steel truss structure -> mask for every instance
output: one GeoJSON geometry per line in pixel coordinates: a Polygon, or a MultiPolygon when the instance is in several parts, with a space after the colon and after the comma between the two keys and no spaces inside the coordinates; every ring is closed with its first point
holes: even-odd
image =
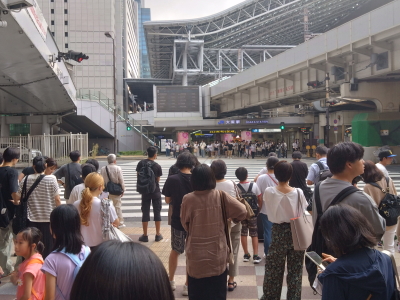
{"type": "Polygon", "coordinates": [[[377,0],[248,0],[215,15],[197,19],[177,21],[153,21],[144,23],[152,77],[157,78],[174,79],[174,83],[186,83],[185,75],[182,79],[182,67],[185,73],[195,73],[191,69],[196,70],[196,76],[188,76],[187,84],[205,84],[223,76],[236,74],[275,55],[289,48],[281,45],[297,45],[304,42],[305,35],[311,35],[325,32],[339,25],[347,18],[357,16],[358,11],[371,4],[375,4],[375,8],[386,3],[391,0],[382,0],[383,4],[376,4],[377,0]],[[193,40],[203,42],[202,46],[186,43],[193,40]],[[304,25],[304,14],[307,14],[309,21],[304,25]],[[188,72],[183,65],[186,61],[188,72]],[[305,33],[305,27],[310,31],[305,33]],[[190,54],[185,57],[184,53],[190,54]]]}

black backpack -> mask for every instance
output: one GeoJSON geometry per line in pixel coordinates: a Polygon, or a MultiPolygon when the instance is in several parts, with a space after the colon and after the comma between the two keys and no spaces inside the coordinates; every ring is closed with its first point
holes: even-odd
{"type": "MultiPolygon", "coordinates": [[[[307,248],[307,252],[313,251],[322,257],[322,253],[333,254],[328,248],[322,235],[319,222],[323,214],[320,196],[319,192],[320,184],[319,182],[315,187],[314,192],[314,200],[316,205],[317,213],[317,219],[315,223],[312,237],[312,241],[311,245],[307,248]]],[[[339,192],[329,205],[327,209],[331,206],[335,205],[339,203],[347,197],[355,192],[359,191],[359,189],[353,186],[345,187],[340,193],[339,192]]],[[[306,255],[305,260],[305,264],[308,275],[309,282],[312,289],[316,292],[313,286],[315,280],[317,275],[317,267],[306,255]]]]}
{"type": "Polygon", "coordinates": [[[143,194],[150,194],[154,192],[156,188],[156,184],[155,175],[151,167],[155,164],[152,162],[146,162],[146,160],[142,160],[141,165],[142,163],[142,166],[138,173],[137,180],[137,185],[136,189],[138,193],[143,194]]]}
{"type": "Polygon", "coordinates": [[[316,162],[320,170],[319,173],[318,182],[324,181],[324,180],[333,176],[334,175],[330,172],[329,168],[327,169],[325,169],[324,165],[319,161],[316,162]]]}
{"type": "Polygon", "coordinates": [[[400,197],[389,193],[389,178],[385,177],[387,183],[387,187],[386,190],[381,188],[379,185],[374,182],[368,183],[371,185],[380,189],[384,194],[385,195],[380,204],[378,208],[379,212],[379,213],[386,221],[386,226],[392,226],[397,224],[397,219],[399,215],[400,217],[400,197]]]}
{"type": "Polygon", "coordinates": [[[248,203],[253,210],[254,214],[257,215],[258,213],[259,208],[258,207],[258,202],[257,195],[253,192],[252,191],[253,183],[250,183],[247,193],[239,182],[237,185],[241,192],[242,198],[244,198],[248,203]]]}
{"type": "Polygon", "coordinates": [[[82,178],[75,175],[72,175],[70,171],[69,164],[67,164],[68,177],[69,183],[69,188],[71,192],[72,190],[75,186],[80,184],[84,182],[83,181],[82,178]]]}

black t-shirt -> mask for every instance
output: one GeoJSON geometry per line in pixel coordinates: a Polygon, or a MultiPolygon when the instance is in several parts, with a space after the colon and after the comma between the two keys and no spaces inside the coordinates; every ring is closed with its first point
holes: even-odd
{"type": "MultiPolygon", "coordinates": [[[[137,164],[136,171],[139,172],[143,166],[143,163],[147,163],[146,164],[150,162],[153,163],[152,167],[151,167],[153,171],[156,178],[162,176],[162,170],[161,166],[157,163],[153,161],[148,159],[144,159],[137,164]]],[[[156,179],[156,188],[154,192],[155,193],[160,192],[159,183],[156,179]]]]}
{"type": "Polygon", "coordinates": [[[303,189],[307,187],[306,183],[306,179],[308,174],[308,168],[306,163],[302,162],[299,160],[294,160],[291,164],[293,169],[293,173],[289,182],[289,186],[303,189]]]}
{"type": "Polygon", "coordinates": [[[176,164],[175,164],[171,166],[168,173],[168,177],[172,175],[178,174],[180,172],[178,166],[177,168],[176,164]]]}
{"type": "Polygon", "coordinates": [[[2,195],[2,197],[5,202],[8,212],[10,220],[14,217],[15,211],[15,205],[11,202],[12,198],[11,194],[17,192],[19,187],[18,182],[18,172],[15,168],[7,167],[0,167],[0,187],[2,195]]]}
{"type": "Polygon", "coordinates": [[[192,187],[190,183],[191,174],[184,174],[180,172],[179,173],[168,177],[163,187],[162,194],[167,197],[171,197],[172,201],[171,202],[173,206],[173,212],[171,218],[171,225],[175,230],[185,231],[181,224],[180,215],[181,206],[183,197],[187,194],[193,192],[192,187]]]}
{"type": "Polygon", "coordinates": [[[233,148],[233,144],[229,143],[228,146],[228,150],[230,150],[230,152],[233,148]]]}
{"type": "Polygon", "coordinates": [[[33,167],[27,167],[23,169],[22,172],[25,176],[26,176],[30,175],[35,174],[35,171],[33,167]]]}

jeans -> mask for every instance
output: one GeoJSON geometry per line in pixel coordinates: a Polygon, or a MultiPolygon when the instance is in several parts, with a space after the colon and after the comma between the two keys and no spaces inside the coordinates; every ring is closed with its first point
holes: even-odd
{"type": "Polygon", "coordinates": [[[266,256],[268,253],[269,247],[271,243],[272,225],[273,223],[268,220],[268,216],[266,214],[260,213],[261,220],[262,220],[264,236],[264,252],[266,256]]]}
{"type": "Polygon", "coordinates": [[[4,276],[6,276],[11,273],[14,269],[13,264],[10,258],[12,242],[13,237],[12,228],[12,222],[10,222],[9,226],[5,228],[0,227],[0,265],[2,268],[4,272],[4,276]]]}
{"type": "Polygon", "coordinates": [[[200,149],[201,154],[201,158],[202,156],[204,159],[205,155],[205,150],[204,149],[200,149]]]}
{"type": "Polygon", "coordinates": [[[170,155],[170,149],[166,149],[166,156],[169,157],[170,155]]]}

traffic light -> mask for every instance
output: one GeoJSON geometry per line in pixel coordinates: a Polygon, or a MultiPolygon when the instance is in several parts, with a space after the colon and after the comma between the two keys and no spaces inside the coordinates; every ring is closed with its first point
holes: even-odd
{"type": "Polygon", "coordinates": [[[322,86],[324,82],[316,81],[311,81],[307,83],[307,86],[314,88],[317,88],[322,86]]]}
{"type": "Polygon", "coordinates": [[[68,52],[68,59],[71,59],[76,61],[80,63],[81,62],[84,60],[90,59],[88,58],[90,57],[86,55],[81,52],[76,52],[71,50],[69,51],[68,52]]]}
{"type": "Polygon", "coordinates": [[[285,129],[285,124],[286,123],[282,122],[280,124],[280,129],[283,130],[285,129]]]}
{"type": "Polygon", "coordinates": [[[131,131],[132,129],[131,125],[129,124],[127,124],[127,128],[126,126],[127,131],[131,131]]]}

